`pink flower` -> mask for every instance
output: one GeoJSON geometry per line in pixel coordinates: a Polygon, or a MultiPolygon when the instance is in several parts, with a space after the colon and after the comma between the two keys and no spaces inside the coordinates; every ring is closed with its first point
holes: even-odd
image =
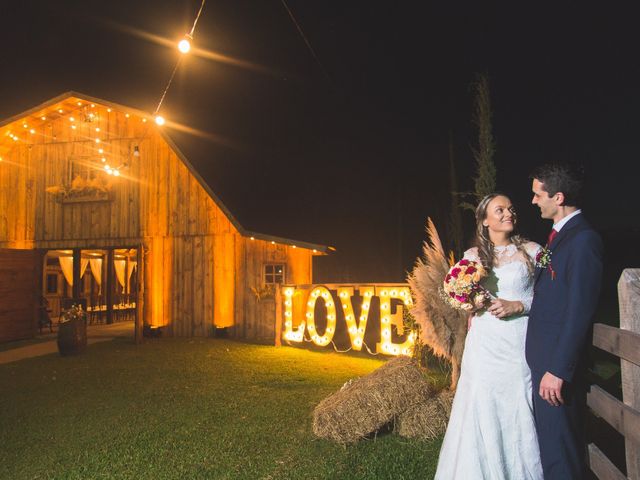
{"type": "Polygon", "coordinates": [[[475,267],[471,266],[470,266],[466,269],[466,273],[468,274],[472,274],[478,270],[475,267]]]}
{"type": "Polygon", "coordinates": [[[451,277],[456,278],[457,278],[462,269],[459,268],[453,268],[450,273],[451,277]]]}
{"type": "Polygon", "coordinates": [[[466,266],[470,264],[469,260],[465,259],[463,259],[458,262],[458,264],[461,266],[466,266]]]}

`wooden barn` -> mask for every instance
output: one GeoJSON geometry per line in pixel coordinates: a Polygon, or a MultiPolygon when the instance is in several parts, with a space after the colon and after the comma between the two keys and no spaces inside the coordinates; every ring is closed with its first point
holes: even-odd
{"type": "Polygon", "coordinates": [[[312,282],[312,257],[328,253],[329,247],[246,231],[219,199],[174,142],[149,113],[70,91],[0,123],[0,342],[34,335],[44,314],[55,320],[64,306],[79,299],[86,306],[92,321],[135,320],[137,340],[145,329],[161,327],[164,335],[185,336],[209,336],[220,328],[233,337],[256,341],[273,341],[276,335],[274,289],[280,283],[307,284],[312,282]]]}

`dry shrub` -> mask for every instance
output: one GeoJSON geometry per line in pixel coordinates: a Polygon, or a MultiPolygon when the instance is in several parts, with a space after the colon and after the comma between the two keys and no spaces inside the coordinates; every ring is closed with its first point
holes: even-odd
{"type": "Polygon", "coordinates": [[[377,431],[413,405],[421,402],[432,394],[432,388],[413,359],[406,357],[399,357],[391,360],[367,376],[351,381],[339,391],[326,398],[313,410],[313,433],[319,437],[342,443],[351,443],[361,439],[377,431]]]}
{"type": "Polygon", "coordinates": [[[438,395],[421,397],[420,402],[414,404],[405,411],[397,416],[395,426],[395,432],[404,437],[425,439],[426,440],[433,439],[445,432],[447,424],[451,411],[454,392],[450,390],[443,390],[438,395]]]}

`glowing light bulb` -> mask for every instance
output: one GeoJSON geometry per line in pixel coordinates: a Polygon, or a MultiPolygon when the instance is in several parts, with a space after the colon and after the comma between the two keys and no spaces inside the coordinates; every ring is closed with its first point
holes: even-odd
{"type": "Polygon", "coordinates": [[[181,53],[185,54],[189,52],[191,48],[191,41],[190,43],[191,37],[187,34],[178,44],[178,48],[181,53]]]}
{"type": "Polygon", "coordinates": [[[250,236],[250,240],[252,240],[252,241],[256,239],[252,236],[251,238],[250,236]]]}
{"type": "Polygon", "coordinates": [[[98,127],[96,127],[95,130],[96,132],[100,132],[100,128],[98,127]]]}
{"type": "Polygon", "coordinates": [[[110,113],[112,110],[111,108],[108,108],[107,111],[108,112],[110,113]]]}
{"type": "Polygon", "coordinates": [[[130,114],[128,113],[126,113],[125,116],[126,118],[130,118],[130,114]]]}
{"type": "Polygon", "coordinates": [[[147,121],[146,117],[145,119],[144,117],[142,120],[143,123],[146,123],[147,121]]]}
{"type": "Polygon", "coordinates": [[[75,120],[74,117],[70,117],[69,119],[71,122],[75,122],[73,121],[75,120]]]}
{"type": "Polygon", "coordinates": [[[31,129],[30,132],[31,134],[35,134],[35,130],[33,129],[31,129]]]}
{"type": "Polygon", "coordinates": [[[60,109],[57,111],[61,114],[64,112],[62,111],[64,110],[60,109]]]}
{"type": "Polygon", "coordinates": [[[98,138],[96,138],[95,141],[95,143],[99,144],[100,143],[100,139],[98,138]]]}
{"type": "Polygon", "coordinates": [[[165,119],[161,116],[159,115],[155,117],[155,121],[157,125],[161,126],[165,124],[165,119]]]}
{"type": "Polygon", "coordinates": [[[25,128],[28,128],[28,124],[24,123],[26,124],[23,124],[24,129],[25,128]]]}
{"type": "Polygon", "coordinates": [[[76,129],[76,125],[71,125],[71,128],[75,130],[76,129]]]}
{"type": "Polygon", "coordinates": [[[113,171],[113,175],[115,176],[119,176],[120,174],[119,169],[118,171],[117,169],[113,171]]]}
{"type": "Polygon", "coordinates": [[[102,157],[101,160],[104,164],[106,162],[106,158],[104,157],[102,157]]]}
{"type": "Polygon", "coordinates": [[[103,149],[101,147],[98,151],[99,154],[102,154],[103,153],[103,149]]]}
{"type": "Polygon", "coordinates": [[[109,171],[110,169],[109,165],[105,165],[104,167],[105,171],[109,171]]]}
{"type": "Polygon", "coordinates": [[[77,102],[78,107],[79,106],[82,106],[82,103],[81,102],[77,102]]]}
{"type": "Polygon", "coordinates": [[[95,108],[95,104],[91,104],[91,108],[95,108]]]}

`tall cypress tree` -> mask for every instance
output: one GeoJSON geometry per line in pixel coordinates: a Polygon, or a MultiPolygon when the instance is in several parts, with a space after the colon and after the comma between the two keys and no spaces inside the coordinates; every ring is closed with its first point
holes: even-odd
{"type": "Polygon", "coordinates": [[[478,130],[478,142],[472,153],[476,161],[476,175],[474,179],[474,191],[469,194],[473,203],[465,202],[461,204],[465,209],[475,210],[475,205],[486,195],[496,190],[496,168],[494,160],[495,146],[492,131],[492,115],[489,82],[486,72],[482,74],[477,74],[472,86],[474,94],[474,103],[473,122],[478,130]]]}

